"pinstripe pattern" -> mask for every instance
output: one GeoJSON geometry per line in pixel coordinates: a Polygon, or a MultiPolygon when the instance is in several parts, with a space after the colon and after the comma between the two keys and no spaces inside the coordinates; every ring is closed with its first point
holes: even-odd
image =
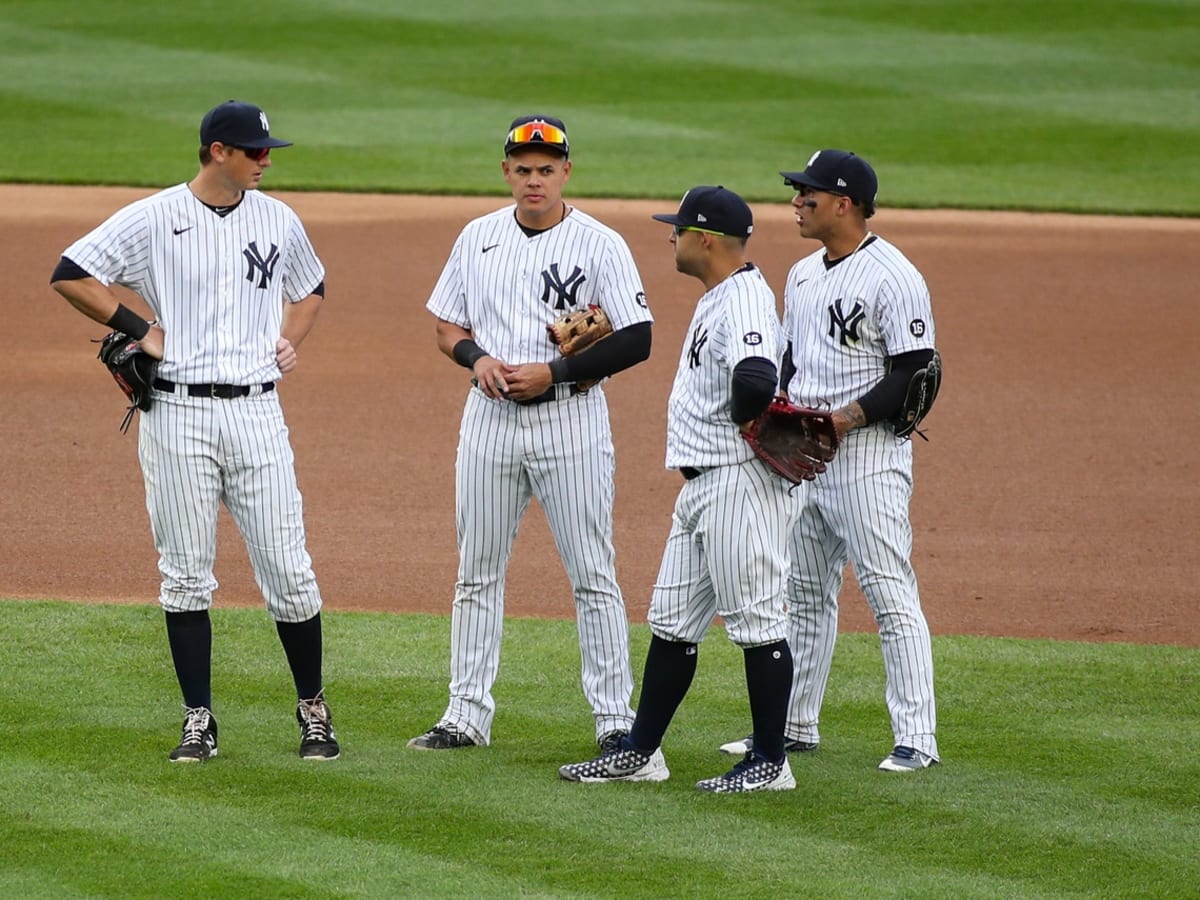
{"type": "Polygon", "coordinates": [[[722,615],[729,638],[743,648],[780,641],[786,635],[783,599],[787,533],[798,509],[785,483],[755,458],[730,417],[732,369],[744,358],[761,357],[778,362],[780,332],[774,294],[756,268],[726,278],[699,299],[684,344],[668,405],[667,467],[714,468],[685,483],[677,497],[671,527],[647,617],[653,632],[666,640],[700,643],[715,614],[722,615]]]}
{"type": "Polygon", "coordinates": [[[715,615],[722,616],[729,639],[741,647],[753,647],[785,639],[787,631],[783,602],[787,536],[797,513],[797,505],[788,492],[789,485],[756,460],[718,467],[685,482],[676,500],[671,526],[647,617],[652,632],[665,640],[700,643],[715,615]]]}
{"type": "MultiPolygon", "coordinates": [[[[199,201],[184,183],[129,205],[70,246],[63,254],[106,285],[120,284],[138,293],[149,304],[165,333],[165,351],[158,375],[180,384],[262,384],[282,377],[275,358],[285,303],[304,301],[324,278],[324,270],[298,218],[290,208],[256,190],[247,191],[234,211],[222,217],[199,201]]],[[[162,580],[160,603],[169,613],[208,609],[217,585],[213,575],[218,504],[224,501],[241,532],[268,609],[276,621],[307,622],[321,609],[321,600],[305,544],[301,499],[294,472],[294,459],[276,392],[229,400],[188,397],[183,391],[155,393],[155,405],[140,416],[139,454],[162,580]]]]}
{"type": "MultiPolygon", "coordinates": [[[[612,535],[614,454],[606,399],[600,386],[572,398],[561,384],[557,401],[531,405],[494,401],[473,387],[468,394],[461,423],[456,468],[456,514],[460,561],[452,613],[450,700],[439,724],[470,735],[477,743],[489,743],[495,707],[492,691],[499,667],[506,573],[517,529],[533,497],[541,504],[573,588],[581,650],[583,694],[592,708],[597,736],[632,726],[632,677],[625,606],[616,578],[612,535]]],[[[566,309],[596,304],[604,309],[616,329],[652,320],[633,257],[621,236],[576,208],[556,226],[530,237],[518,225],[511,205],[470,222],[458,237],[426,307],[437,317],[469,330],[478,347],[509,364],[548,363],[559,356],[545,329],[566,309]]]]}
{"type": "MultiPolygon", "coordinates": [[[[895,744],[909,746],[938,759],[931,640],[911,562],[912,534],[908,511],[912,490],[912,446],[909,440],[898,440],[883,423],[849,432],[829,469],[806,488],[800,517],[791,537],[791,567],[788,583],[790,634],[795,668],[787,737],[811,743],[819,742],[819,714],[827,684],[837,632],[837,606],[846,562],[851,562],[878,625],[887,680],[886,696],[895,744]]],[[[884,374],[886,356],[934,346],[934,327],[929,294],[923,278],[895,247],[879,237],[828,270],[819,251],[793,266],[785,290],[784,321],[798,370],[788,387],[791,399],[804,405],[840,407],[864,395],[884,374]]]]}
{"type": "Polygon", "coordinates": [[[169,613],[209,609],[217,582],[213,576],[218,503],[224,501],[244,539],[256,579],[273,619],[288,622],[305,622],[321,610],[321,598],[306,547],[302,502],[294,471],[294,460],[278,396],[275,392],[228,400],[193,398],[157,393],[155,405],[139,418],[139,456],[145,481],[147,502],[162,576],[160,603],[169,613]]]}
{"type": "Polygon", "coordinates": [[[297,215],[284,204],[257,191],[247,191],[238,209],[221,218],[194,197],[186,184],[178,185],[125,207],[92,232],[70,246],[63,254],[106,285],[120,283],[142,296],[166,333],[165,354],[159,371],[162,378],[182,383],[254,384],[280,379],[274,352],[282,321],[282,300],[297,302],[309,296],[325,275],[297,215]],[[251,243],[275,275],[265,280],[246,255],[251,243]],[[272,262],[271,248],[276,247],[278,258],[272,262]]]}

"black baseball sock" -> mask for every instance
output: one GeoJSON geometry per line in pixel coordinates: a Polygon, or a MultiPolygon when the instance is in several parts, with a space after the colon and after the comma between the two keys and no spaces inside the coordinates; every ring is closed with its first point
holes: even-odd
{"type": "Polygon", "coordinates": [[[672,642],[653,636],[650,644],[643,675],[641,694],[636,716],[628,741],[633,748],[649,754],[658,748],[675,713],[690,687],[696,670],[698,656],[696,644],[688,642],[672,642]]]}
{"type": "Polygon", "coordinates": [[[786,639],[771,644],[743,649],[747,685],[754,731],[753,742],[755,754],[773,762],[781,762],[786,756],[784,735],[793,671],[793,658],[786,639]]]}
{"type": "Polygon", "coordinates": [[[211,683],[211,656],[212,636],[210,616],[207,610],[191,612],[165,612],[167,636],[176,673],[186,707],[212,708],[211,683]]]}
{"type": "Polygon", "coordinates": [[[299,699],[311,699],[316,697],[323,689],[322,672],[322,630],[320,612],[307,621],[296,623],[277,621],[276,627],[292,673],[299,699]]]}

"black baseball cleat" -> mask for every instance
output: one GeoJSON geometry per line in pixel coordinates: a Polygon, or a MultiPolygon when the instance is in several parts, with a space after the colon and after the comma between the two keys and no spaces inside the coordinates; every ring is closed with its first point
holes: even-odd
{"type": "Polygon", "coordinates": [[[185,719],[183,725],[181,742],[169,755],[170,762],[202,762],[218,755],[217,736],[217,723],[210,710],[204,707],[185,708],[185,719]]]}
{"type": "Polygon", "coordinates": [[[629,734],[628,730],[618,729],[607,732],[597,739],[597,743],[602,753],[607,753],[619,749],[621,739],[629,734]]]}
{"type": "Polygon", "coordinates": [[[435,726],[425,733],[411,739],[407,743],[407,747],[422,750],[448,750],[473,747],[478,746],[477,742],[468,735],[439,724],[435,726]]]}
{"type": "Polygon", "coordinates": [[[299,753],[302,759],[323,760],[334,760],[340,756],[340,748],[333,728],[331,713],[321,694],[310,700],[300,699],[297,704],[296,717],[300,727],[301,737],[299,753]]]}

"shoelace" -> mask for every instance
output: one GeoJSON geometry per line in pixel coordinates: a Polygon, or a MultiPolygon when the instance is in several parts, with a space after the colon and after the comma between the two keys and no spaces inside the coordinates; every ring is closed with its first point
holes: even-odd
{"type": "Polygon", "coordinates": [[[303,735],[305,741],[312,741],[325,742],[329,740],[329,713],[328,708],[320,696],[312,700],[300,700],[300,708],[304,724],[303,735]]]}
{"type": "Polygon", "coordinates": [[[207,709],[200,707],[198,708],[186,708],[182,744],[200,744],[208,727],[210,715],[207,709]]]}

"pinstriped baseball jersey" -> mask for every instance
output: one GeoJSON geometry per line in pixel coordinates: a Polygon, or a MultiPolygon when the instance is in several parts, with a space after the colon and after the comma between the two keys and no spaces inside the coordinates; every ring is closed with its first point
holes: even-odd
{"type": "MultiPolygon", "coordinates": [[[[450,700],[439,724],[489,744],[495,709],[492,687],[498,672],[503,622],[505,574],[519,524],[533,497],[541,504],[573,589],[580,642],[583,692],[591,707],[597,736],[630,728],[633,679],[629,656],[627,613],[617,580],[612,539],[614,452],[606,398],[602,387],[575,394],[565,383],[555,387],[555,399],[537,403],[492,400],[476,387],[469,390],[462,418],[456,462],[456,518],[460,559],[452,615],[450,700]]],[[[626,243],[616,232],[575,208],[549,229],[529,235],[516,222],[514,204],[469,222],[460,234],[426,306],[437,317],[467,330],[480,349],[507,364],[548,363],[560,356],[545,327],[566,311],[594,304],[604,309],[616,330],[652,320],[638,271],[626,243]]]]}
{"type": "Polygon", "coordinates": [[[730,418],[732,370],[745,358],[760,357],[779,365],[781,350],[781,335],[774,294],[757,267],[750,265],[724,280],[700,297],[683,346],[668,405],[666,468],[732,465],[754,458],[754,454],[730,418]]]}
{"type": "Polygon", "coordinates": [[[790,270],[784,290],[784,328],[793,345],[792,357],[797,370],[788,387],[788,395],[796,404],[837,409],[865,395],[884,375],[886,357],[936,346],[929,290],[921,274],[895,246],[877,235],[869,234],[858,251],[827,268],[823,249],[800,260],[790,270]]]}
{"type": "Polygon", "coordinates": [[[510,364],[549,363],[558,357],[557,348],[547,340],[546,327],[565,311],[593,304],[601,305],[616,331],[635,323],[652,321],[641,280],[628,246],[616,232],[574,207],[558,225],[529,238],[516,222],[512,205],[469,222],[458,238],[426,307],[436,316],[470,330],[473,338],[483,351],[510,364]]]}
{"type": "Polygon", "coordinates": [[[165,332],[165,350],[159,373],[162,378],[181,383],[256,384],[280,379],[274,347],[281,331],[283,301],[296,302],[308,297],[324,277],[324,270],[297,215],[285,204],[258,191],[247,191],[236,211],[222,217],[196,199],[186,184],[177,185],[126,206],[62,253],[106,286],[116,282],[133,290],[148,303],[165,332]]]}

